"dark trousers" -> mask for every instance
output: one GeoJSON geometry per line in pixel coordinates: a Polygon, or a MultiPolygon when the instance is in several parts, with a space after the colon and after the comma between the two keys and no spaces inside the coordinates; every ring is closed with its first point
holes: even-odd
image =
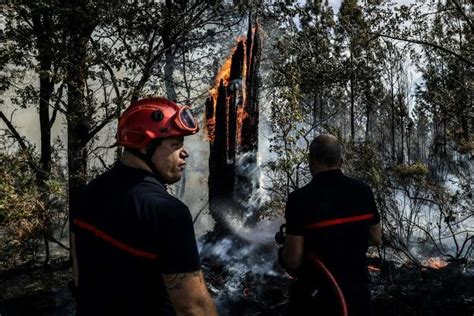
{"type": "MultiPolygon", "coordinates": [[[[328,285],[310,285],[298,280],[290,285],[289,294],[290,298],[289,303],[289,316],[303,316],[307,315],[336,316],[342,315],[342,308],[333,288],[328,285]]],[[[368,284],[345,284],[342,288],[350,316],[370,316],[370,296],[368,288],[368,284]]]]}

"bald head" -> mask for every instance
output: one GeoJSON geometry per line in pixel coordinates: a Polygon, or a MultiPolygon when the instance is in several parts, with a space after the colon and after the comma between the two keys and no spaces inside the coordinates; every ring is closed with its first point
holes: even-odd
{"type": "Polygon", "coordinates": [[[318,136],[311,142],[310,147],[309,158],[310,162],[310,166],[316,164],[320,167],[329,169],[340,168],[341,164],[341,155],[342,149],[341,145],[339,141],[334,135],[328,134],[323,134],[318,136]]]}

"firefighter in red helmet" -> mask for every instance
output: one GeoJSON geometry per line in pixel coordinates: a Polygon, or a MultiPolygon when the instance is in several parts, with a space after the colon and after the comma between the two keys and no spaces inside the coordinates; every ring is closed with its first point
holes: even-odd
{"type": "Polygon", "coordinates": [[[202,275],[191,215],[186,205],[167,192],[166,185],[180,181],[189,154],[183,144],[185,136],[197,133],[199,128],[189,108],[163,98],[156,97],[139,100],[126,109],[119,119],[117,143],[125,148],[120,162],[85,186],[72,210],[73,218],[72,223],[77,311],[77,315],[182,315],[216,315],[216,308],[208,292],[202,275]]]}

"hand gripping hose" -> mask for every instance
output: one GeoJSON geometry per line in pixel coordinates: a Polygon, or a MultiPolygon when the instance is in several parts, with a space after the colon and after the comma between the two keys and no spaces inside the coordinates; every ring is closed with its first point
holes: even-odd
{"type": "Polygon", "coordinates": [[[329,270],[319,258],[311,252],[308,252],[307,255],[310,260],[316,268],[317,270],[321,271],[331,284],[341,307],[341,316],[348,316],[348,310],[346,301],[343,293],[336,280],[329,270]]]}
{"type": "MultiPolygon", "coordinates": [[[[315,254],[311,252],[307,252],[307,256],[317,270],[321,271],[331,284],[341,308],[341,316],[348,316],[348,310],[346,301],[343,293],[336,280],[329,270],[319,258],[315,254]]],[[[282,245],[284,244],[286,235],[285,230],[285,223],[280,226],[279,232],[277,232],[275,236],[275,240],[278,244],[282,245]]],[[[278,256],[280,264],[284,267],[284,262],[282,257],[282,253],[283,247],[279,247],[278,256]]]]}

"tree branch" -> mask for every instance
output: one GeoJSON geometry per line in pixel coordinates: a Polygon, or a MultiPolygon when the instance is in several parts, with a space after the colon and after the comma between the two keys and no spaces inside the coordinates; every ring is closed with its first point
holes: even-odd
{"type": "MultiPolygon", "coordinates": [[[[57,116],[57,112],[60,111],[60,103],[61,101],[64,88],[64,83],[63,83],[58,90],[59,95],[58,96],[54,106],[52,116],[50,120],[49,126],[50,130],[55,122],[57,116]]],[[[64,113],[65,115],[65,112],[61,112],[64,113]]]]}
{"type": "Polygon", "coordinates": [[[10,121],[4,114],[1,110],[0,113],[0,117],[4,122],[7,126],[10,131],[18,142],[21,148],[26,151],[28,150],[28,147],[25,142],[16,129],[10,121]]]}
{"type": "Polygon", "coordinates": [[[13,125],[10,121],[4,114],[1,110],[0,113],[0,117],[4,122],[7,126],[9,130],[17,141],[22,149],[25,151],[28,157],[28,163],[32,169],[33,169],[37,172],[42,172],[40,168],[35,164],[28,147],[25,141],[21,136],[13,125]]]}
{"type": "Polygon", "coordinates": [[[117,111],[115,111],[113,112],[115,113],[107,115],[102,122],[94,127],[89,133],[86,138],[86,142],[88,142],[99,132],[109,123],[115,118],[117,117],[117,111]]]}
{"type": "Polygon", "coordinates": [[[461,14],[467,23],[470,27],[473,32],[474,30],[474,25],[471,19],[467,16],[462,7],[457,1],[458,0],[450,0],[454,5],[455,6],[457,11],[461,14]]]}
{"type": "MultiPolygon", "coordinates": [[[[98,55],[99,62],[103,65],[109,74],[110,78],[112,82],[112,85],[116,95],[116,98],[120,99],[124,99],[121,96],[119,85],[113,69],[109,63],[107,63],[105,59],[100,55],[98,55]]],[[[95,41],[91,36],[90,41],[94,48],[99,52],[99,47],[96,41],[95,41]]]]}
{"type": "Polygon", "coordinates": [[[429,42],[421,40],[406,38],[384,34],[372,32],[367,32],[371,35],[402,41],[410,43],[419,44],[421,45],[431,47],[440,50],[457,58],[461,61],[469,65],[470,66],[474,66],[474,64],[471,60],[467,59],[461,55],[453,51],[441,46],[434,43],[429,42]]]}

